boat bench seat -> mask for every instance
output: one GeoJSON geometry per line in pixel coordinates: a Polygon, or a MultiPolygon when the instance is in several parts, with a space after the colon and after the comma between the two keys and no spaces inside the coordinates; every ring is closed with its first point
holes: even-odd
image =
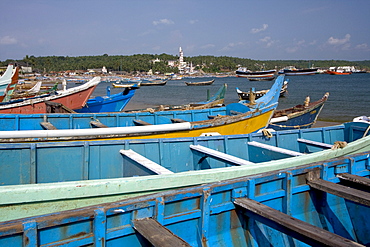
{"type": "Polygon", "coordinates": [[[57,130],[57,129],[54,125],[49,122],[41,122],[40,125],[46,130],[57,130]]]}
{"type": "Polygon", "coordinates": [[[173,123],[178,123],[189,122],[182,119],[176,118],[172,118],[171,121],[173,123]]]}
{"type": "Polygon", "coordinates": [[[138,126],[151,125],[153,125],[149,123],[142,120],[136,119],[134,120],[133,121],[134,125],[138,126]]]}
{"type": "Polygon", "coordinates": [[[333,145],[320,142],[304,139],[298,138],[300,139],[297,139],[298,142],[306,144],[315,146],[323,148],[328,149],[332,148],[333,145]]]}
{"type": "Polygon", "coordinates": [[[131,150],[120,150],[120,153],[125,156],[136,162],[138,164],[146,168],[159,175],[164,174],[172,174],[173,172],[154,162],[141,155],[130,149],[131,150]]]}
{"type": "Polygon", "coordinates": [[[249,145],[261,148],[272,151],[279,153],[286,154],[292,156],[301,156],[305,154],[298,152],[282,148],[266,144],[261,143],[254,141],[251,142],[248,142],[248,146],[249,145]]]}
{"type": "Polygon", "coordinates": [[[95,128],[107,128],[109,127],[105,125],[98,121],[90,121],[90,125],[95,128]]]}
{"type": "Polygon", "coordinates": [[[225,161],[232,164],[237,165],[256,165],[256,163],[251,162],[244,159],[239,158],[235,156],[223,153],[219,151],[212,149],[199,145],[190,145],[190,147],[191,149],[207,155],[213,158],[215,158],[222,161],[225,161]]]}

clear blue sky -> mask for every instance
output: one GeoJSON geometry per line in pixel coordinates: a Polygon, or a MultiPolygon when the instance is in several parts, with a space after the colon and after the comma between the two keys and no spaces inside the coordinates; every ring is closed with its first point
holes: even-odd
{"type": "Polygon", "coordinates": [[[285,0],[281,1],[273,0],[185,0],[39,0],[1,0],[0,5],[1,12],[0,19],[1,24],[0,41],[0,60],[13,59],[23,59],[26,55],[43,56],[69,56],[98,55],[167,54],[178,55],[179,46],[183,48],[184,56],[210,55],[217,56],[229,56],[265,60],[289,59],[300,60],[370,60],[370,0],[364,0],[319,0],[285,0]]]}

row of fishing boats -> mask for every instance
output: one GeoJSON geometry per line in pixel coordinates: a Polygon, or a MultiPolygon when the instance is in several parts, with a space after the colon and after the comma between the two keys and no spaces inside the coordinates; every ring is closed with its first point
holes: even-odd
{"type": "Polygon", "coordinates": [[[163,107],[126,112],[60,113],[0,114],[0,246],[106,245],[149,246],[305,246],[309,245],[354,246],[367,245],[370,241],[368,234],[369,226],[365,216],[369,213],[370,141],[370,124],[363,122],[352,122],[321,128],[310,128],[328,97],[327,93],[318,103],[306,100],[304,104],[280,113],[276,110],[285,79],[280,75],[269,90],[257,100],[254,96],[237,103],[222,105],[226,84],[214,96],[204,102],[182,106],[163,107]],[[273,127],[282,129],[277,132],[273,127]]]}

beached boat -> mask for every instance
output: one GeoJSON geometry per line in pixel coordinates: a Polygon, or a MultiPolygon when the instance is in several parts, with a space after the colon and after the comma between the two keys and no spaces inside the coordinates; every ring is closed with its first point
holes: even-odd
{"type": "Polygon", "coordinates": [[[275,69],[271,70],[259,71],[251,71],[249,70],[245,67],[239,67],[235,72],[237,77],[245,77],[249,79],[250,78],[274,78],[276,71],[275,69]]]}
{"type": "MultiPolygon", "coordinates": [[[[25,124],[23,128],[28,130],[22,130],[16,131],[20,125],[18,118],[16,126],[10,126],[11,131],[0,131],[0,141],[4,142],[27,141],[59,141],[91,139],[103,139],[120,138],[124,139],[186,137],[193,137],[213,133],[225,135],[230,134],[245,134],[255,132],[266,127],[278,103],[279,94],[284,80],[283,76],[277,78],[269,92],[259,99],[252,105],[247,105],[239,103],[232,103],[223,107],[203,109],[171,111],[144,112],[126,113],[113,113],[86,114],[61,116],[40,114],[38,119],[33,118],[32,121],[24,117],[25,124]],[[45,128],[45,126],[54,126],[52,130],[36,130],[45,128]],[[112,127],[110,128],[91,128],[93,127],[112,127]]],[[[4,125],[9,125],[6,121],[6,116],[0,119],[4,121],[4,125]]]]}
{"type": "Polygon", "coordinates": [[[282,70],[282,73],[288,76],[301,75],[312,75],[316,74],[318,69],[316,68],[308,68],[298,69],[294,67],[290,67],[282,70]]]}
{"type": "MultiPolygon", "coordinates": [[[[249,92],[243,91],[238,88],[236,88],[237,93],[239,98],[239,100],[249,100],[250,96],[250,90],[249,92]]],[[[255,90],[253,89],[251,89],[254,94],[255,98],[256,99],[257,99],[261,97],[266,94],[269,90],[268,89],[264,90],[253,91],[255,90]]],[[[285,80],[283,84],[282,88],[280,92],[280,97],[284,96],[287,91],[288,84],[289,80],[285,80]]]]}
{"type": "Polygon", "coordinates": [[[27,114],[38,113],[46,113],[46,106],[45,101],[50,101],[63,104],[65,106],[71,109],[79,109],[83,107],[96,87],[100,81],[100,77],[96,77],[88,82],[79,86],[71,88],[64,90],[59,90],[52,94],[46,94],[31,98],[19,99],[11,100],[7,102],[0,103],[0,114],[7,113],[27,114]]]}
{"type": "Polygon", "coordinates": [[[47,143],[22,143],[0,144],[0,152],[3,159],[0,159],[0,221],[20,218],[82,207],[165,190],[207,183],[254,174],[288,168],[360,152],[370,151],[370,142],[369,129],[369,124],[356,122],[336,126],[298,130],[292,130],[269,133],[257,133],[246,135],[214,136],[206,136],[190,138],[181,138],[138,140],[88,141],[47,143]]]}
{"type": "Polygon", "coordinates": [[[310,98],[306,97],[304,104],[300,104],[290,108],[278,110],[275,111],[273,116],[268,127],[275,130],[300,129],[307,128],[311,128],[315,124],[320,113],[324,105],[328,98],[329,94],[330,93],[326,93],[320,100],[314,102],[310,102],[310,98]]]}
{"type": "Polygon", "coordinates": [[[199,86],[206,85],[210,85],[214,83],[215,79],[213,79],[208,81],[194,82],[186,82],[185,80],[185,84],[188,86],[199,86]]]}
{"type": "Polygon", "coordinates": [[[15,73],[15,69],[13,65],[11,64],[9,64],[6,70],[2,75],[0,78],[0,96],[3,96],[5,93],[8,86],[12,81],[12,77],[13,77],[15,73]]]}
{"type": "Polygon", "coordinates": [[[129,102],[134,95],[137,88],[139,88],[140,87],[134,85],[134,86],[130,88],[126,88],[121,92],[116,94],[110,95],[110,88],[108,85],[107,90],[107,95],[105,96],[98,96],[92,99],[89,99],[84,107],[80,109],[76,109],[75,112],[82,113],[90,113],[113,112],[119,112],[123,110],[124,108],[129,102]]]}
{"type": "Polygon", "coordinates": [[[166,84],[168,80],[165,80],[159,79],[157,80],[143,80],[140,82],[140,86],[162,86],[166,85],[166,84]]]}
{"type": "Polygon", "coordinates": [[[59,246],[63,245],[76,246],[240,246],[364,246],[370,242],[370,223],[366,219],[370,213],[369,189],[370,183],[370,170],[368,165],[370,161],[370,153],[368,152],[310,164],[272,171],[181,189],[174,190],[107,203],[66,211],[9,221],[0,222],[0,242],[2,246],[59,246]]]}

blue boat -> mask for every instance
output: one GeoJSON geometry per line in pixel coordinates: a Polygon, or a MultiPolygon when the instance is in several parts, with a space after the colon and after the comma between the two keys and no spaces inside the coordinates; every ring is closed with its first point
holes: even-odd
{"type": "Polygon", "coordinates": [[[129,102],[134,95],[137,88],[139,88],[136,83],[133,87],[126,88],[120,93],[110,95],[110,86],[107,87],[107,96],[98,96],[92,99],[88,100],[83,108],[75,110],[75,112],[80,113],[91,113],[114,112],[118,112],[122,111],[129,102]]]}
{"type": "Polygon", "coordinates": [[[276,130],[300,129],[307,128],[311,128],[315,124],[320,113],[324,105],[328,98],[329,94],[330,93],[326,93],[320,100],[314,102],[310,102],[310,98],[307,97],[304,104],[297,105],[293,107],[285,109],[277,110],[274,113],[273,117],[270,121],[269,128],[276,130]]]}
{"type": "Polygon", "coordinates": [[[370,242],[370,223],[367,219],[370,213],[370,153],[368,152],[301,166],[216,182],[183,189],[175,190],[67,211],[10,221],[0,223],[0,246],[57,246],[62,245],[77,246],[248,246],[367,246],[370,242]]]}
{"type": "Polygon", "coordinates": [[[247,135],[211,136],[180,138],[137,140],[84,141],[0,144],[0,221],[48,213],[102,203],[155,192],[212,182],[297,166],[370,150],[369,123],[354,122],[330,127],[283,131],[271,133],[255,133],[247,135]]]}

